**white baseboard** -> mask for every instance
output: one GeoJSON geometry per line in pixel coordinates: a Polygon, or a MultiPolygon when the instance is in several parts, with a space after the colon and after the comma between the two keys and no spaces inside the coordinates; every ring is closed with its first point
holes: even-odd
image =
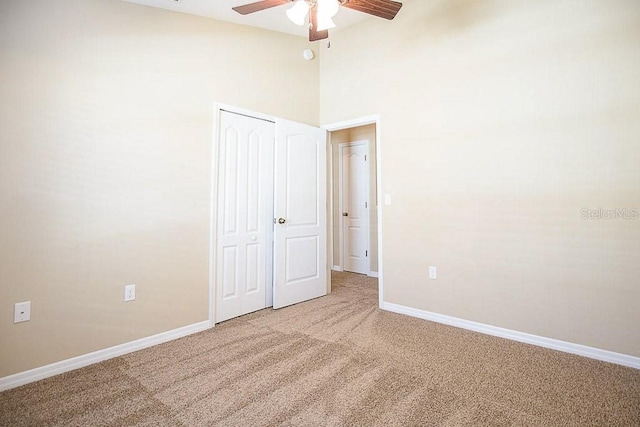
{"type": "Polygon", "coordinates": [[[101,350],[68,359],[26,371],[0,378],[0,391],[6,390],[80,368],[122,355],[147,348],[199,332],[209,329],[211,326],[209,321],[204,321],[140,339],[101,350]]]}
{"type": "MultiPolygon", "coordinates": [[[[379,277],[379,275],[377,271],[369,271],[367,274],[368,277],[372,277],[377,278],[379,277]]],[[[342,272],[344,271],[342,267],[335,265],[333,265],[331,269],[334,271],[342,272]]]]}
{"type": "Polygon", "coordinates": [[[384,310],[432,321],[481,333],[547,348],[629,367],[637,369],[640,369],[640,357],[637,357],[572,343],[511,330],[475,322],[392,303],[384,302],[381,307],[384,310]]]}

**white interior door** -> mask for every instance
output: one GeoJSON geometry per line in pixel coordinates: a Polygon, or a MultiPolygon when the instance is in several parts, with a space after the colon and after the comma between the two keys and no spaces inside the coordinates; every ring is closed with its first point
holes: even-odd
{"type": "Polygon", "coordinates": [[[272,277],[273,199],[273,172],[275,123],[228,112],[221,111],[219,130],[219,139],[217,202],[216,287],[216,323],[265,308],[267,304],[267,296],[271,295],[272,277]]]}
{"type": "Polygon", "coordinates": [[[368,208],[369,180],[369,170],[367,162],[368,146],[367,141],[340,145],[341,174],[340,172],[341,184],[342,230],[343,242],[343,270],[352,272],[365,274],[369,274],[368,244],[369,236],[369,212],[368,208]]]}
{"type": "Polygon", "coordinates": [[[275,204],[275,213],[277,220],[275,227],[274,256],[274,279],[273,308],[279,308],[327,294],[326,201],[326,132],[322,129],[284,120],[276,120],[275,204]]]}

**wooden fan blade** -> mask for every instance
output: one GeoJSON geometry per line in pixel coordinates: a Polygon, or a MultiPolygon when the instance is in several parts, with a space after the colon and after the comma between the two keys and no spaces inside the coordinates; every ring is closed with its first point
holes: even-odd
{"type": "Polygon", "coordinates": [[[316,6],[309,8],[309,19],[310,23],[309,30],[309,41],[312,42],[328,38],[328,30],[317,31],[317,7],[316,6]]]}
{"type": "Polygon", "coordinates": [[[402,3],[390,0],[349,0],[341,6],[390,20],[394,19],[394,18],[402,6],[402,3]]]}
{"type": "Polygon", "coordinates": [[[256,2],[235,7],[231,8],[235,11],[243,15],[245,15],[277,6],[283,5],[289,3],[289,0],[264,0],[256,2]]]}

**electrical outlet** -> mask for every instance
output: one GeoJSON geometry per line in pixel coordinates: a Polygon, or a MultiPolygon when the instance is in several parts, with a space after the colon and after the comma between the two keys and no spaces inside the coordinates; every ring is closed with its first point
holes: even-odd
{"type": "Polygon", "coordinates": [[[29,301],[24,302],[16,303],[14,309],[14,323],[26,322],[30,320],[30,306],[31,302],[29,301]]]}
{"type": "Polygon", "coordinates": [[[437,279],[437,268],[434,266],[429,266],[429,278],[432,279],[437,279]]]}
{"type": "Polygon", "coordinates": [[[124,302],[136,300],[135,299],[135,284],[130,284],[132,285],[126,285],[125,287],[125,291],[124,302]]]}

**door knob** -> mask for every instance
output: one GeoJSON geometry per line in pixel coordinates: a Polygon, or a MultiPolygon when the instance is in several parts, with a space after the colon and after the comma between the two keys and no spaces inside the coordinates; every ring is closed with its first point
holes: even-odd
{"type": "Polygon", "coordinates": [[[279,218],[278,221],[279,224],[285,224],[286,220],[287,219],[281,218],[279,218]]]}
{"type": "Polygon", "coordinates": [[[346,217],[349,216],[348,212],[343,212],[342,215],[346,217]]]}

